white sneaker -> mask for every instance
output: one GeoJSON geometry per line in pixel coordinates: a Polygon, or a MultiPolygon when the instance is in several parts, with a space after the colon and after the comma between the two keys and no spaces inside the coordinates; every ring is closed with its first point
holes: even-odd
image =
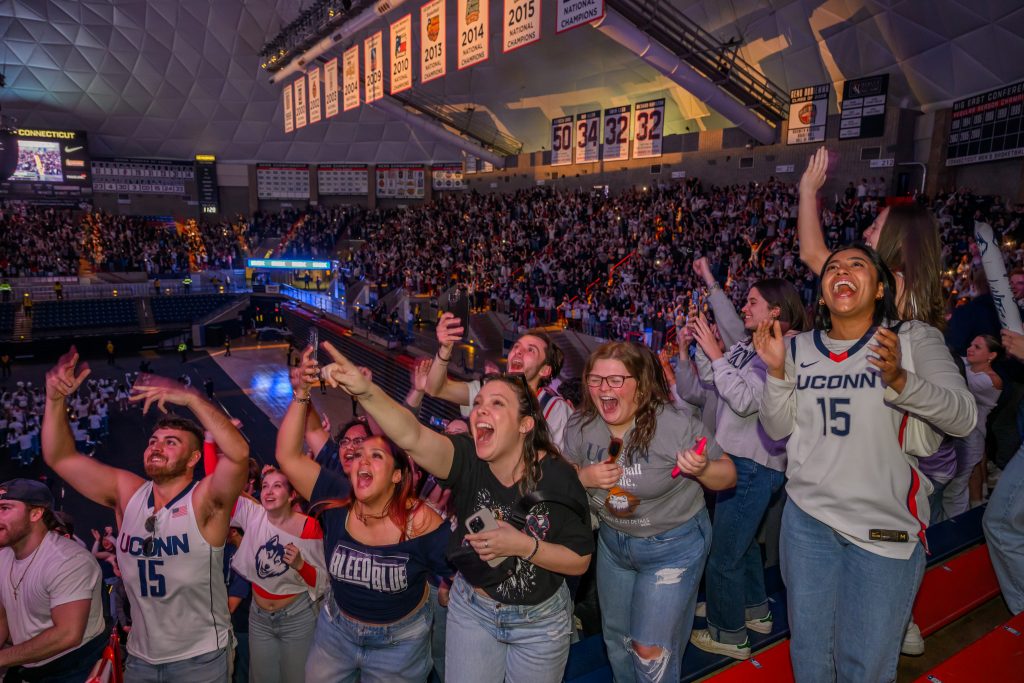
{"type": "Polygon", "coordinates": [[[704,651],[729,657],[737,660],[744,661],[749,659],[751,655],[751,646],[748,638],[742,645],[736,645],[721,643],[713,639],[707,629],[699,629],[691,632],[690,641],[693,645],[704,651]]]}
{"type": "Polygon", "coordinates": [[[901,653],[910,656],[920,656],[924,654],[925,650],[925,645],[923,637],[919,627],[911,620],[904,636],[901,647],[901,653]]]}
{"type": "MultiPolygon", "coordinates": [[[[771,634],[773,627],[773,615],[770,613],[764,617],[759,619],[746,620],[745,624],[747,628],[761,634],[771,634]]],[[[706,618],[707,612],[706,602],[698,602],[695,611],[695,617],[706,618]]]]}

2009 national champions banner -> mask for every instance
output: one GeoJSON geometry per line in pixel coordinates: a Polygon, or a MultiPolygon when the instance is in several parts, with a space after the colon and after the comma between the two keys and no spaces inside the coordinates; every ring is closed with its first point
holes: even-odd
{"type": "Polygon", "coordinates": [[[446,75],[446,33],[445,0],[432,0],[421,7],[420,22],[420,29],[421,43],[420,47],[421,63],[420,82],[424,83],[446,75]]]}
{"type": "Polygon", "coordinates": [[[382,98],[384,94],[383,87],[382,31],[378,31],[366,39],[363,46],[365,66],[364,94],[366,103],[370,103],[382,98]]]}

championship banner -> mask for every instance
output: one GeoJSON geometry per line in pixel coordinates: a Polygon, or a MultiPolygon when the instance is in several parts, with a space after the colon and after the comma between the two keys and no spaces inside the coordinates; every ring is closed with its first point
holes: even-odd
{"type": "Polygon", "coordinates": [[[839,135],[840,139],[852,139],[883,136],[884,132],[888,79],[888,74],[881,75],[844,82],[842,109],[839,135]]]}
{"type": "Polygon", "coordinates": [[[305,77],[301,77],[294,82],[295,104],[295,125],[296,129],[304,128],[307,124],[306,85],[306,81],[305,77]]]}
{"type": "Polygon", "coordinates": [[[285,133],[291,133],[294,129],[293,92],[292,84],[288,84],[283,88],[284,108],[284,129],[285,133]]]}
{"type": "Polygon", "coordinates": [[[573,149],[573,115],[552,119],[551,138],[551,166],[572,165],[573,149]]]}
{"type": "Polygon", "coordinates": [[[321,71],[319,67],[315,67],[308,72],[309,96],[309,123],[312,124],[318,123],[321,119],[321,98],[320,75],[321,71]]]}
{"type": "Polygon", "coordinates": [[[465,189],[463,177],[463,163],[450,163],[446,164],[436,164],[431,167],[432,181],[432,188],[436,191],[452,191],[465,189]]]}
{"type": "Polygon", "coordinates": [[[458,14],[458,38],[457,69],[463,69],[486,60],[489,55],[489,0],[458,0],[457,8],[458,14]]]}
{"type": "Polygon", "coordinates": [[[358,45],[354,45],[343,53],[343,110],[348,111],[359,106],[360,102],[359,83],[359,62],[358,45]]]}
{"type": "Polygon", "coordinates": [[[445,48],[446,38],[445,0],[432,0],[421,7],[421,84],[446,75],[446,52],[445,48]]]}
{"type": "Polygon", "coordinates": [[[820,85],[791,90],[791,104],[789,113],[787,139],[787,145],[824,142],[825,138],[829,98],[831,87],[829,83],[820,85]]]}
{"type": "Polygon", "coordinates": [[[660,157],[662,153],[665,101],[664,99],[659,99],[636,103],[634,111],[634,121],[633,126],[634,134],[633,159],[660,157]]]}
{"type": "Polygon", "coordinates": [[[326,63],[324,69],[324,92],[325,118],[329,118],[338,114],[338,58],[333,58],[326,63]]]}
{"type": "Polygon", "coordinates": [[[509,52],[539,40],[541,31],[541,0],[504,0],[503,29],[503,52],[509,52]]]}
{"type": "Polygon", "coordinates": [[[575,147],[576,163],[587,163],[599,161],[600,138],[599,129],[601,114],[600,110],[576,115],[576,143],[575,147]]]}
{"type": "Polygon", "coordinates": [[[376,198],[423,198],[425,194],[425,169],[421,166],[415,166],[395,164],[378,164],[375,169],[376,177],[376,198]]]}
{"type": "Polygon", "coordinates": [[[407,15],[390,25],[391,58],[390,91],[392,95],[412,88],[411,55],[411,15],[407,15]]]}
{"type": "Polygon", "coordinates": [[[604,115],[603,161],[614,161],[627,160],[629,156],[629,137],[631,113],[631,105],[626,105],[605,110],[604,115]]]}
{"type": "Polygon", "coordinates": [[[1024,129],[1024,81],[1013,84],[958,101],[953,104],[947,146],[946,166],[952,166],[990,161],[1024,156],[1024,135],[1019,135],[1024,129]]]}
{"type": "Polygon", "coordinates": [[[605,9],[604,0],[557,0],[556,9],[556,33],[561,33],[585,24],[593,22],[605,16],[605,9]]]}
{"type": "Polygon", "coordinates": [[[383,85],[383,63],[382,40],[382,30],[364,40],[365,79],[364,83],[365,95],[365,102],[370,103],[382,98],[384,94],[383,85]]]}

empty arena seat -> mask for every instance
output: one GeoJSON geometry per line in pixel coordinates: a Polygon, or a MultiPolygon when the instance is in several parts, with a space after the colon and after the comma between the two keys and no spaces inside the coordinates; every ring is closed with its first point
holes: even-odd
{"type": "Polygon", "coordinates": [[[150,299],[155,322],[159,324],[180,323],[190,323],[198,321],[211,313],[235,300],[236,295],[206,294],[188,295],[154,297],[150,299]]]}
{"type": "Polygon", "coordinates": [[[108,298],[106,299],[89,299],[39,302],[35,304],[32,320],[33,331],[61,330],[69,330],[91,328],[112,328],[137,326],[139,322],[135,299],[108,298]]]}

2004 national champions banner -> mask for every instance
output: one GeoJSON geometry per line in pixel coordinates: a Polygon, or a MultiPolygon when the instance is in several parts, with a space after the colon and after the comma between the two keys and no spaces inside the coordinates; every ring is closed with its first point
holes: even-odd
{"type": "Polygon", "coordinates": [[[348,111],[359,106],[360,101],[359,88],[359,50],[358,45],[354,45],[343,53],[343,107],[344,111],[348,111]]]}
{"type": "Polygon", "coordinates": [[[320,69],[318,66],[311,69],[308,73],[309,99],[309,123],[312,124],[318,123],[321,119],[321,96],[320,69]]]}
{"type": "Polygon", "coordinates": [[[603,161],[620,161],[629,159],[629,138],[631,114],[631,104],[604,110],[604,136],[603,161]]]}
{"type": "Polygon", "coordinates": [[[599,157],[600,143],[601,138],[599,128],[601,120],[601,114],[599,110],[577,114],[576,119],[576,143],[575,147],[576,163],[589,163],[598,161],[599,157]]]}
{"type": "Polygon", "coordinates": [[[364,85],[365,102],[370,103],[382,98],[384,94],[383,85],[383,65],[382,42],[382,32],[378,31],[364,41],[365,78],[364,85]]]}
{"type": "Polygon", "coordinates": [[[457,68],[461,70],[486,60],[489,55],[489,0],[457,0],[458,31],[457,36],[457,68]]]}
{"type": "Polygon", "coordinates": [[[333,58],[326,63],[324,69],[324,88],[325,118],[329,118],[335,116],[339,112],[338,103],[338,58],[333,58]]]}
{"type": "Polygon", "coordinates": [[[421,41],[420,45],[421,65],[420,82],[424,83],[446,75],[446,33],[445,0],[432,0],[421,7],[420,26],[421,41]]]}
{"type": "Polygon", "coordinates": [[[390,91],[392,95],[412,88],[412,46],[411,15],[407,15],[392,24],[390,28],[390,48],[391,54],[390,91]]]}

